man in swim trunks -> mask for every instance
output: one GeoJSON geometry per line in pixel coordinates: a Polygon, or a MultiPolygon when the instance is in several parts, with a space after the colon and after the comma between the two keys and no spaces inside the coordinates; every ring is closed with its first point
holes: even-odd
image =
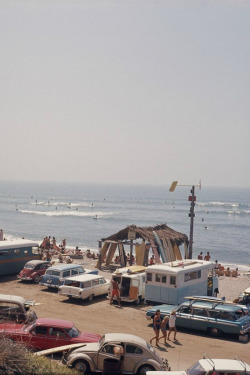
{"type": "Polygon", "coordinates": [[[110,301],[110,305],[112,304],[114,296],[116,296],[116,297],[119,307],[121,307],[120,300],[120,292],[119,285],[116,278],[114,278],[111,280],[112,288],[111,297],[110,301]]]}

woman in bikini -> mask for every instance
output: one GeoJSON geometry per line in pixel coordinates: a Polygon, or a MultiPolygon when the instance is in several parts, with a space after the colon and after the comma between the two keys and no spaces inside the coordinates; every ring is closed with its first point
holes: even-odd
{"type": "Polygon", "coordinates": [[[160,329],[161,325],[162,319],[160,315],[160,310],[156,310],[156,312],[154,316],[153,323],[153,327],[155,334],[155,336],[150,340],[150,344],[152,344],[152,342],[155,338],[156,340],[156,345],[158,345],[160,329]]]}
{"type": "Polygon", "coordinates": [[[167,316],[165,316],[161,323],[161,327],[160,328],[163,336],[160,337],[159,340],[162,338],[164,338],[164,343],[167,344],[166,340],[167,338],[167,326],[169,321],[169,317],[167,316]]]}

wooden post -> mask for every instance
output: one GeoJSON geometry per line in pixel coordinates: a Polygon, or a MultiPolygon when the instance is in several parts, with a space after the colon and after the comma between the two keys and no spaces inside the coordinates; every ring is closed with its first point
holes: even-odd
{"type": "Polygon", "coordinates": [[[100,271],[101,270],[102,256],[101,252],[102,246],[102,241],[100,240],[99,239],[98,244],[99,249],[98,260],[96,269],[97,267],[100,271]]]}
{"type": "Polygon", "coordinates": [[[130,263],[129,261],[130,265],[131,266],[132,266],[132,262],[133,250],[133,240],[131,240],[130,247],[130,263]]]}

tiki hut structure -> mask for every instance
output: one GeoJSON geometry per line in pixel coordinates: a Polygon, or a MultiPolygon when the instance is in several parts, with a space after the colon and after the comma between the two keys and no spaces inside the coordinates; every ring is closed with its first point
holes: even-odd
{"type": "Polygon", "coordinates": [[[119,254],[116,258],[115,264],[119,262],[122,267],[135,263],[139,266],[147,266],[150,247],[152,249],[153,257],[155,263],[164,263],[183,259],[179,247],[184,243],[185,251],[185,258],[187,258],[188,239],[187,235],[181,233],[176,231],[164,224],[163,224],[152,227],[139,227],[135,225],[131,225],[108,237],[103,238],[99,241],[100,255],[97,267],[100,268],[102,263],[106,263],[107,267],[111,262],[118,247],[119,254]],[[124,249],[124,245],[130,245],[130,252],[126,254],[124,249]],[[135,253],[135,261],[134,258],[133,253],[135,253]],[[137,242],[133,241],[141,241],[141,243],[137,242]]]}

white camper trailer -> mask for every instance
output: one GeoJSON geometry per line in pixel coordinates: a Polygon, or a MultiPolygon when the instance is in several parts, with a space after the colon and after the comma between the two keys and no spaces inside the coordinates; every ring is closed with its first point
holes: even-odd
{"type": "MultiPolygon", "coordinates": [[[[111,283],[112,285],[112,279],[115,278],[119,285],[120,291],[120,297],[121,301],[128,302],[134,302],[138,305],[145,297],[145,287],[146,275],[145,271],[146,267],[142,266],[138,266],[134,265],[134,266],[125,267],[116,270],[116,272],[112,274],[111,283]]],[[[111,288],[109,291],[109,299],[111,296],[111,288]]],[[[116,299],[116,297],[113,298],[116,299]]]]}
{"type": "Polygon", "coordinates": [[[214,296],[216,293],[216,288],[218,291],[218,278],[214,272],[214,263],[208,261],[188,259],[190,260],[176,261],[147,267],[146,272],[145,301],[172,304],[179,304],[184,302],[186,296],[192,296],[196,295],[205,296],[214,296]]]}

